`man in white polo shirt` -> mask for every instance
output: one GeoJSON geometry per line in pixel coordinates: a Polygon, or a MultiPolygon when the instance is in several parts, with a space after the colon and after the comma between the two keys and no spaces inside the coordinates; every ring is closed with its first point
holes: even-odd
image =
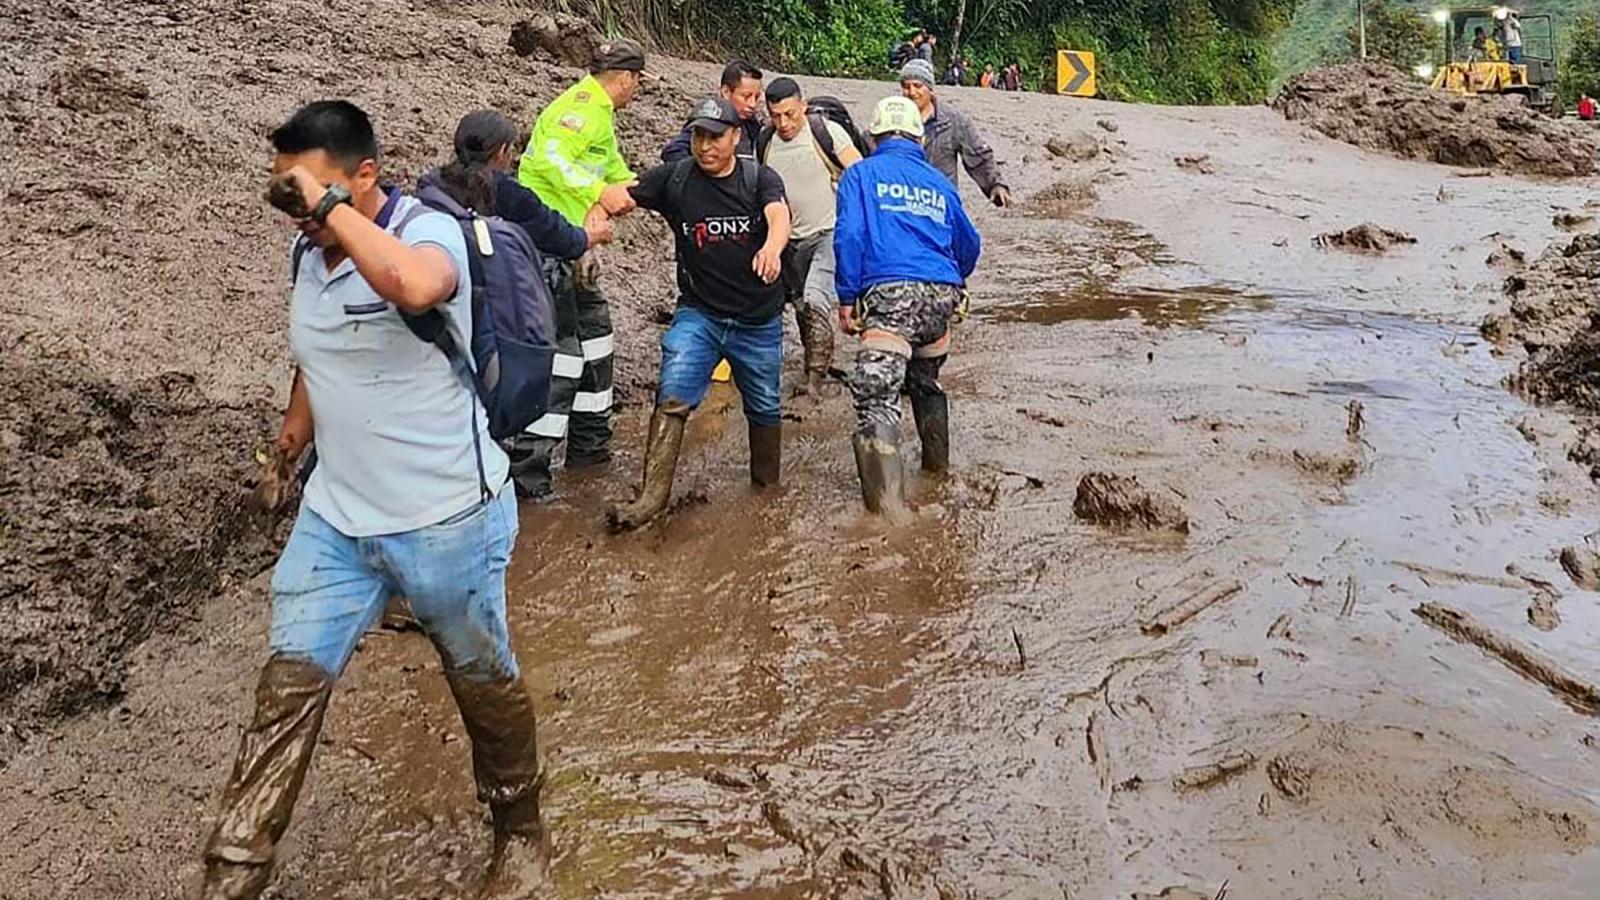
{"type": "Polygon", "coordinates": [[[312,755],[334,681],[391,596],[403,595],[438,651],[470,739],[479,797],[490,805],[496,837],[489,896],[529,897],[548,866],[548,843],[540,824],[533,709],[510,646],[505,616],[505,574],[518,527],[506,456],[488,434],[486,416],[473,390],[437,345],[421,340],[402,317],[442,318],[459,347],[468,347],[472,329],[469,267],[462,233],[454,220],[378,184],[377,142],[367,115],[346,101],[321,101],[302,108],[270,136],[276,151],[270,201],[291,216],[304,234],[295,251],[289,342],[298,367],[267,483],[277,483],[314,440],[316,459],[293,530],[272,577],[271,653],[258,682],[253,720],[244,731],[215,829],[205,845],[204,900],[256,898],[264,888],[312,755]]]}
{"type": "Polygon", "coordinates": [[[783,281],[789,303],[794,306],[803,347],[806,376],[801,392],[817,398],[832,361],[837,300],[834,287],[834,255],[832,238],[835,221],[835,188],[844,170],[862,159],[849,134],[841,125],[809,109],[799,86],[792,78],[780,77],[771,82],[765,94],[772,123],[760,149],[763,163],[777,172],[783,180],[792,216],[792,237],[785,259],[783,281]],[[817,140],[824,133],[827,142],[817,140]]]}

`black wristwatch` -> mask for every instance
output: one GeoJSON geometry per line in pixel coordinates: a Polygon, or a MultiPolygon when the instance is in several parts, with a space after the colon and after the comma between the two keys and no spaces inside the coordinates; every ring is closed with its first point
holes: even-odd
{"type": "Polygon", "coordinates": [[[349,204],[353,201],[349,190],[341,185],[331,185],[326,188],[324,194],[317,205],[310,213],[310,218],[319,224],[323,224],[336,206],[340,204],[349,204]]]}

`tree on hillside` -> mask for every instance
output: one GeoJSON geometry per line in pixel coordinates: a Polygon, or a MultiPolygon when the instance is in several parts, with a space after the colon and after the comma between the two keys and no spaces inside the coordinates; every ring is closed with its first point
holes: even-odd
{"type": "MultiPolygon", "coordinates": [[[[1384,0],[1366,0],[1366,45],[1369,59],[1379,60],[1409,72],[1418,64],[1429,60],[1434,40],[1434,31],[1427,19],[1402,5],[1391,9],[1384,0]]],[[[1346,33],[1350,58],[1360,58],[1360,37],[1359,22],[1351,26],[1346,33]]]]}
{"type": "Polygon", "coordinates": [[[1593,13],[1577,17],[1568,29],[1561,44],[1567,49],[1561,60],[1558,90],[1563,106],[1573,108],[1582,94],[1600,99],[1600,21],[1593,13]]]}

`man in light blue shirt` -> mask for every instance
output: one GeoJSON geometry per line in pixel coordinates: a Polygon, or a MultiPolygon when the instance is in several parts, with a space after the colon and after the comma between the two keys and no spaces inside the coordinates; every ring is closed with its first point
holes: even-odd
{"type": "MultiPolygon", "coordinates": [[[[529,897],[546,875],[549,847],[540,820],[533,706],[520,678],[505,622],[505,575],[518,527],[506,456],[488,434],[486,415],[473,389],[436,345],[420,340],[402,317],[439,312],[461,347],[471,345],[471,287],[466,244],[456,221],[378,184],[377,141],[366,114],[346,101],[321,101],[302,108],[271,136],[277,152],[269,200],[292,217],[304,235],[296,250],[289,342],[298,367],[287,412],[264,483],[278,486],[313,440],[317,455],[294,528],[273,575],[272,651],[259,679],[254,718],[244,733],[215,828],[205,846],[204,900],[255,898],[264,890],[314,748],[333,683],[391,595],[404,596],[437,649],[471,741],[479,797],[490,805],[497,840],[487,888],[494,897],[529,897]]],[[[266,490],[258,496],[276,506],[282,494],[266,490]]]]}

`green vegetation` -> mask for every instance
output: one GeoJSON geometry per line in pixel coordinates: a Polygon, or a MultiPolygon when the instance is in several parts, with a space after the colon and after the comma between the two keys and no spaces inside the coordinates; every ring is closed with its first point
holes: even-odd
{"type": "MultiPolygon", "coordinates": [[[[1354,58],[1356,54],[1346,39],[1346,33],[1357,25],[1357,0],[1300,0],[1287,29],[1281,33],[1276,46],[1276,59],[1280,78],[1320,65],[1354,58]]],[[[1596,0],[1527,0],[1509,4],[1525,15],[1546,14],[1552,16],[1552,29],[1557,36],[1570,33],[1571,25],[1583,14],[1593,15],[1596,0]]],[[[1439,0],[1387,0],[1392,16],[1408,11],[1427,23],[1427,14],[1436,9],[1495,5],[1493,0],[1471,0],[1467,2],[1439,0]]],[[[1371,10],[1375,4],[1369,4],[1369,55],[1371,51],[1372,26],[1371,10]]],[[[1532,51],[1535,36],[1530,33],[1526,35],[1532,51]]]]}
{"type": "Polygon", "coordinates": [[[1565,49],[1558,72],[1558,94],[1563,107],[1573,109],[1581,95],[1600,98],[1600,22],[1592,12],[1577,17],[1565,33],[1561,42],[1565,49]]]}
{"type": "MultiPolygon", "coordinates": [[[[1392,8],[1383,0],[1371,0],[1366,7],[1366,39],[1368,58],[1385,62],[1408,72],[1420,63],[1433,59],[1439,29],[1429,20],[1398,4],[1392,8]]],[[[1351,58],[1360,57],[1360,24],[1352,24],[1346,32],[1347,55],[1351,58]]]]}
{"type": "Polygon", "coordinates": [[[650,35],[657,43],[676,52],[703,55],[739,52],[774,66],[815,74],[887,76],[889,48],[919,27],[939,37],[937,64],[943,68],[955,47],[975,64],[969,80],[986,64],[1019,63],[1029,89],[1054,89],[1057,48],[1088,50],[1097,53],[1101,91],[1110,98],[1156,102],[1214,104],[1264,101],[1274,77],[1273,40],[1290,22],[1296,0],[760,0],[700,0],[555,0],[556,7],[600,22],[607,31],[650,35]]]}

